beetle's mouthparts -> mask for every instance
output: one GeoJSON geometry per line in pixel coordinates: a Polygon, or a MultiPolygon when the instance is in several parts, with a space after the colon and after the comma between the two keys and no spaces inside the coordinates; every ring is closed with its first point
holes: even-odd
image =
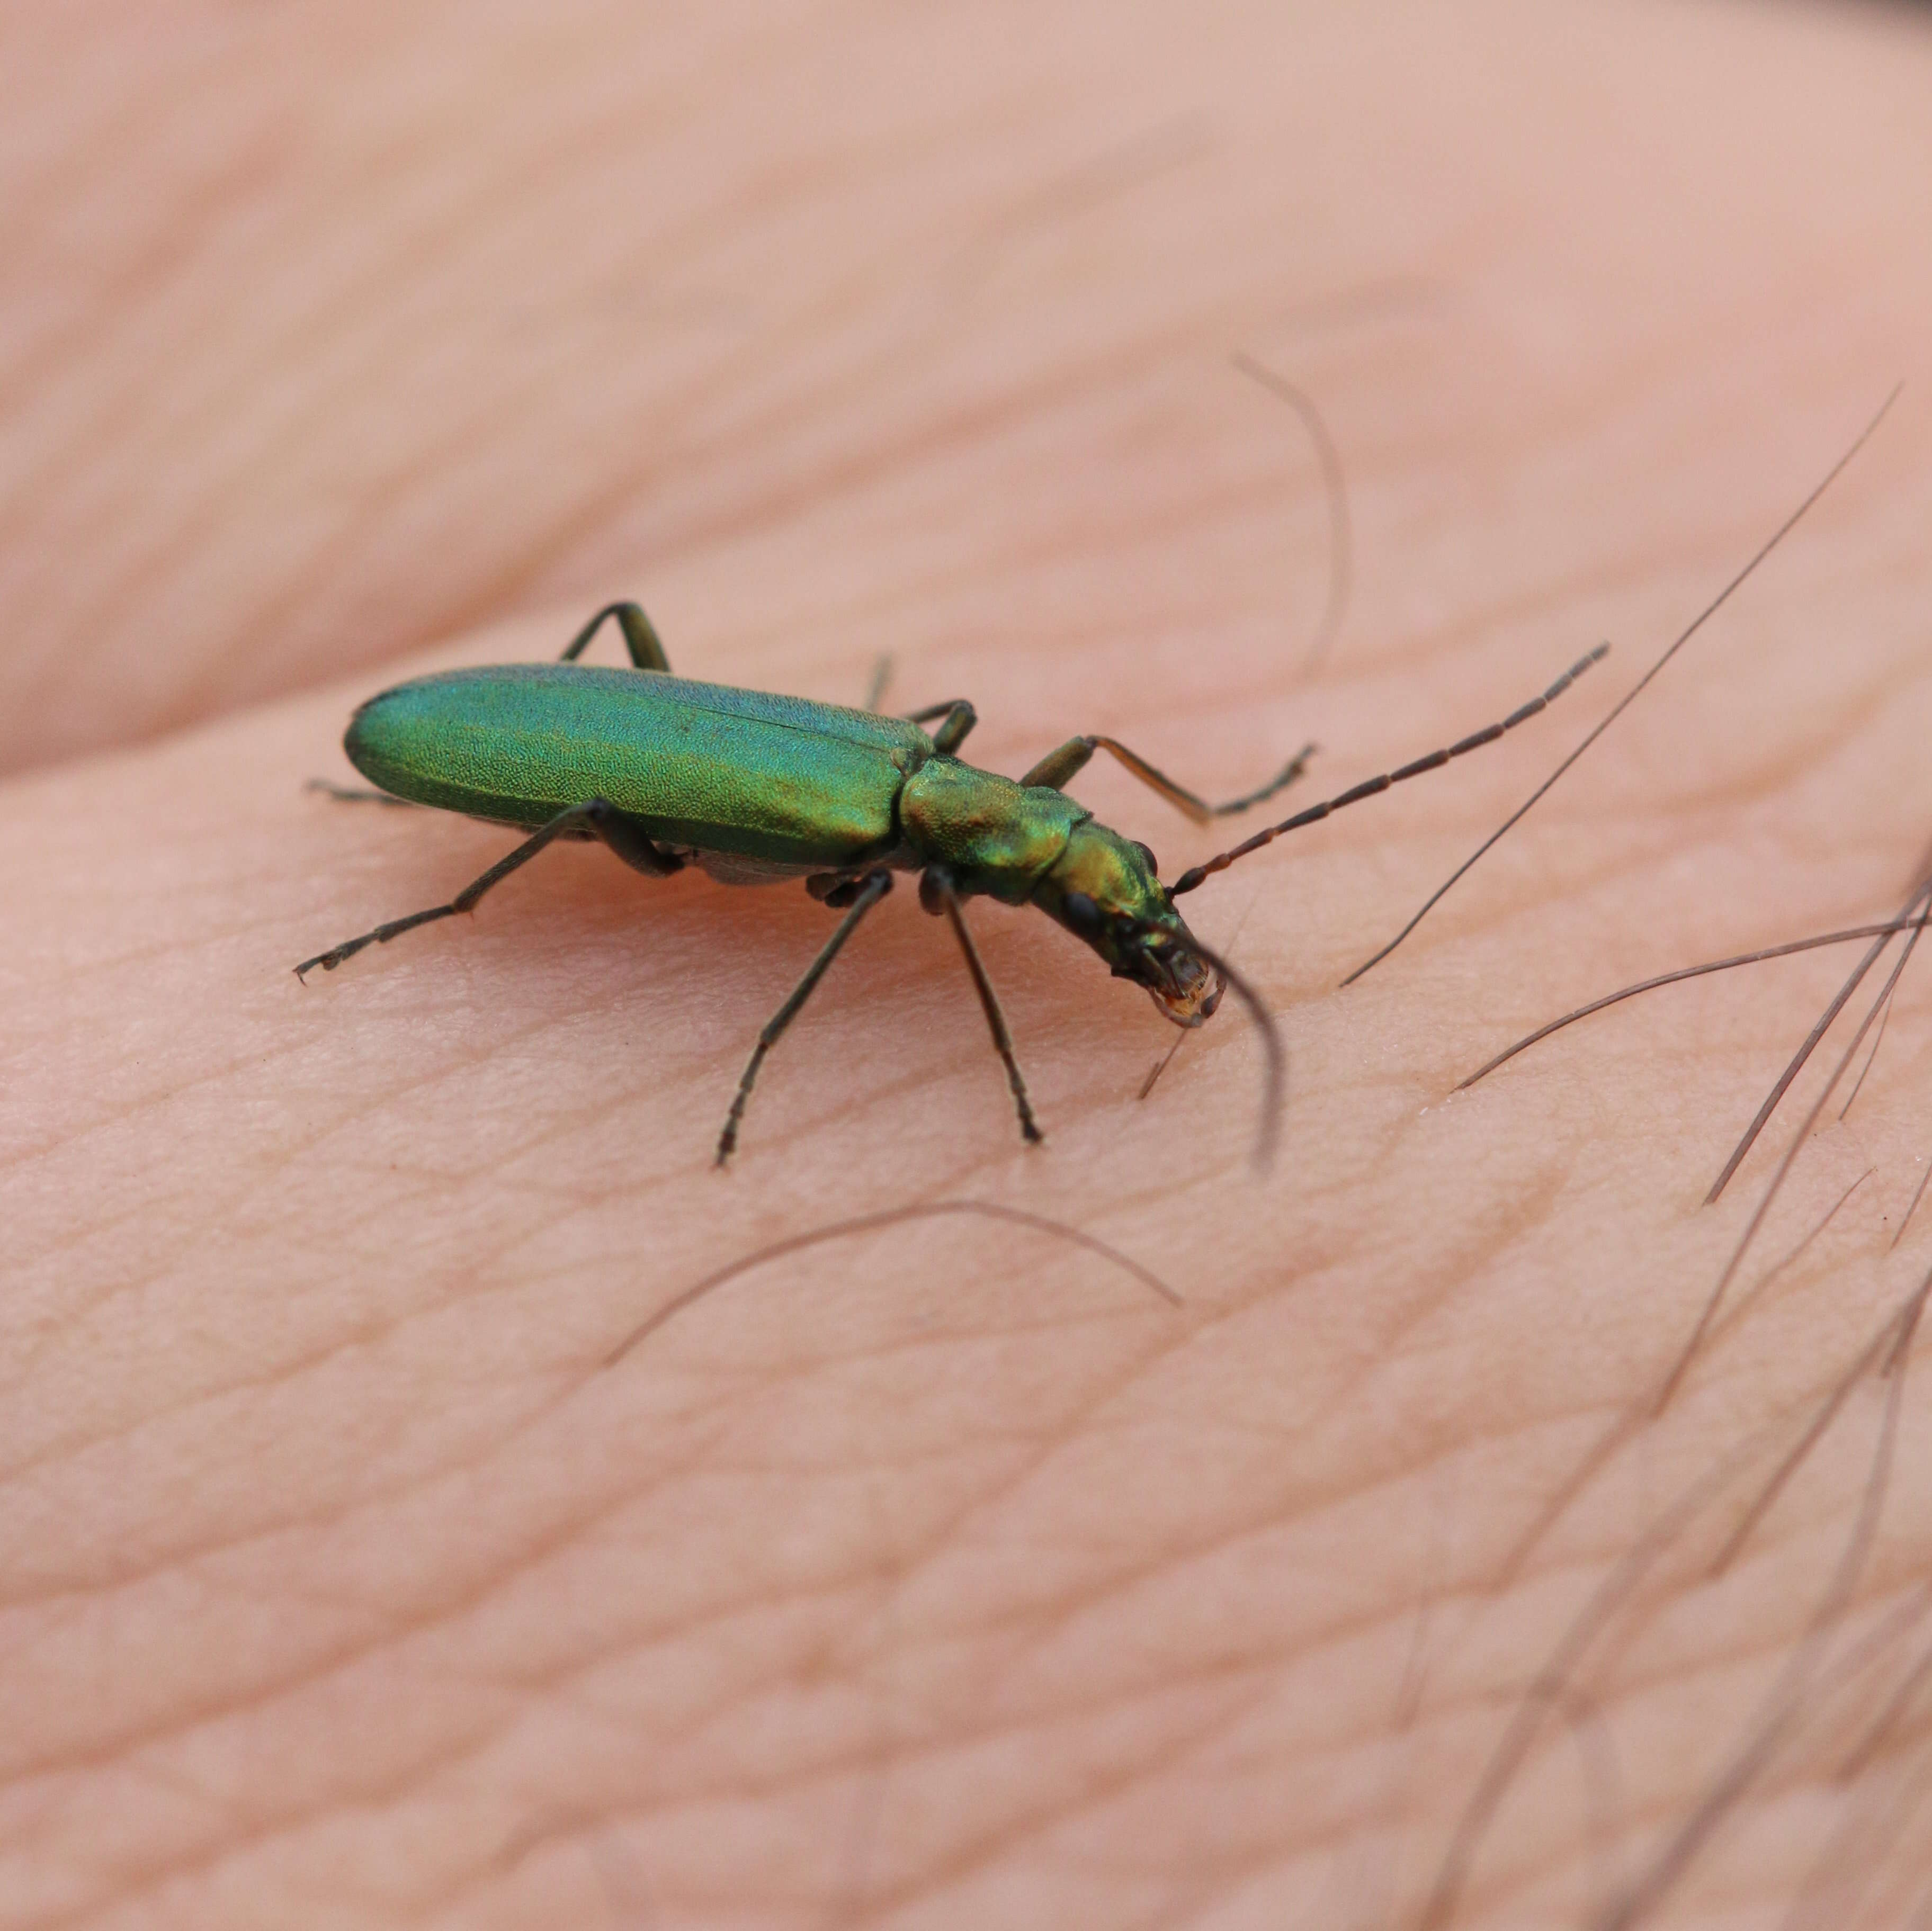
{"type": "Polygon", "coordinates": [[[1174,1023],[1187,1028],[1198,1027],[1215,1013],[1226,988],[1223,975],[1191,951],[1177,947],[1147,955],[1155,970],[1144,982],[1158,1009],[1174,1023]]]}

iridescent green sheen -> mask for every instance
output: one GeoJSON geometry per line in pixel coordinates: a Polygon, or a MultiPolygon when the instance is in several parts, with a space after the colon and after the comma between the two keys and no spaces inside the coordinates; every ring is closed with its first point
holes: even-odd
{"type": "Polygon", "coordinates": [[[1071,831],[1090,818],[1090,813],[1057,790],[1028,787],[951,758],[935,757],[908,781],[900,800],[900,817],[906,841],[926,863],[944,865],[952,874],[958,889],[968,895],[988,895],[1014,905],[1025,904],[1066,848],[1071,831]]]}
{"type": "MultiPolygon", "coordinates": [[[[1165,796],[1204,820],[1210,808],[1111,739],[1076,739],[1018,781],[971,766],[953,754],[976,720],[964,699],[932,706],[908,718],[678,678],[640,606],[608,604],[580,629],[558,663],[470,668],[424,677],[380,693],[355,712],[344,742],[350,760],[382,794],[524,829],[530,835],[448,901],[386,922],[301,963],[296,972],[332,971],[367,948],[474,909],[483,896],[557,839],[596,838],[633,870],[662,880],[694,863],[722,883],[749,886],[800,876],[810,893],[844,915],[787,1000],[760,1031],[716,1144],[719,1164],[731,1156],[759,1068],[858,925],[903,871],[918,871],[922,907],[949,919],[977,992],[1026,1141],[1040,1138],[1006,1025],[961,908],[975,895],[1039,908],[1093,949],[1117,977],[1139,983],[1177,1024],[1202,1024],[1231,984],[1267,1026],[1254,994],[1187,931],[1160,880],[1152,852],[1100,825],[1060,788],[1102,745],[1165,796]],[[574,661],[610,620],[622,631],[632,668],[589,667],[574,661]],[[918,720],[944,718],[930,736],[918,720]]],[[[1280,1053],[1268,1030],[1271,1117],[1280,1085],[1280,1053]]]]}
{"type": "Polygon", "coordinates": [[[423,678],[379,694],[356,712],[344,741],[351,761],[377,786],[400,797],[494,820],[535,828],[586,799],[602,798],[668,847],[730,854],[782,866],[844,870],[883,856],[899,842],[896,799],[906,777],[934,754],[932,739],[914,724],[836,706],[643,672],[561,663],[464,669],[423,678]]]}

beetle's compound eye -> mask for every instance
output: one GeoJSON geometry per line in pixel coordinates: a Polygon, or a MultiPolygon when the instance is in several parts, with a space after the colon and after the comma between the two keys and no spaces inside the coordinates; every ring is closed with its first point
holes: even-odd
{"type": "Polygon", "coordinates": [[[1150,874],[1158,878],[1160,870],[1159,861],[1152,850],[1144,844],[1135,841],[1135,848],[1142,856],[1150,874]]]}
{"type": "Polygon", "coordinates": [[[1062,910],[1066,922],[1078,936],[1090,941],[1100,936],[1104,922],[1099,907],[1092,897],[1081,892],[1069,892],[1062,899],[1062,910]]]}

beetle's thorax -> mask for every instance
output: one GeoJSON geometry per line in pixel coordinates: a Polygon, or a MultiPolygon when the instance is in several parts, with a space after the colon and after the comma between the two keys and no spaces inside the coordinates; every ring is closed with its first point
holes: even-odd
{"type": "Polygon", "coordinates": [[[1091,815],[1061,792],[1028,787],[942,754],[928,758],[906,779],[898,798],[900,829],[908,852],[920,865],[942,867],[963,895],[986,895],[1015,905],[1032,898],[1036,885],[1063,856],[1076,830],[1091,815]]]}

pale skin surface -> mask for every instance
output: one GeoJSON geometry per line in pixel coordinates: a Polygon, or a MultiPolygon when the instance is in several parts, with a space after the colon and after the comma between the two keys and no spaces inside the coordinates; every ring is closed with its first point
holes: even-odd
{"type": "MultiPolygon", "coordinates": [[[[1868,1378],[1761,1519],[1769,1472],[1923,1275],[1932,1215],[1891,1243],[1932,1150],[1925,1013],[1908,979],[1879,1067],[1795,1168],[1721,1321],[1660,1420],[1644,1413],[1759,1198],[1796,1114],[1715,1208],[1699,1201],[1852,952],[1679,988],[1574,1031],[1444,1110],[1460,1075],[1538,1020],[1627,978],[1884,913],[1904,898],[1931,820],[1932,382],[1926,379],[1932,31],[1911,13],[1537,5],[1078,13],[266,10],[135,28],[10,14],[1,56],[13,267],[0,289],[0,1921],[8,1926],[1301,1926],[1415,1923],[1535,1672],[1618,1574],[1638,1585],[1549,1701],[1466,1883],[1435,1921],[1478,1926],[1909,1922],[1930,1893],[1926,1382],[1868,1378]],[[1307,737],[1324,791],[1500,715],[1602,636],[1617,652],[1550,717],[1454,769],[1249,860],[1188,904],[1280,1018],[1294,1091],[1264,1181],[1246,1164],[1258,1091],[1252,1033],[1231,1007],[1136,1093],[1171,1033],[1042,919],[974,909],[1048,1137],[1023,1150],[944,927],[900,892],[874,917],[770,1063],[729,1174],[710,1144],[757,1027],[829,928],[798,892],[653,883],[592,850],[550,854],[485,904],[307,987],[286,968],[337,939],[446,897],[506,847],[463,822],[318,799],[354,701],[428,664],[552,655],[591,607],[634,594],[691,674],[855,701],[884,650],[908,706],[970,694],[985,721],[967,748],[1016,772],[1076,730],[1119,736],[1186,782],[1238,791],[1307,737]],[[1909,382],[1886,427],[1816,514],[1514,837],[1372,977],[1336,983],[1528,790],[1909,382]],[[970,1198],[1052,1216],[1131,1255],[1186,1301],[1036,1233],[928,1219],[774,1261],[687,1312],[608,1373],[628,1330],[706,1273],[842,1217],[970,1198]],[[1292,414],[1231,371],[1238,348],[1318,399],[1348,461],[1355,597],[1327,663],[1306,675],[1324,533],[1316,468],[1292,414]],[[1678,1835],[1769,1720],[1721,1829],[1678,1835]],[[1874,1540],[1854,1540],[1893,1401],[1892,1474],[1874,1540]],[[1773,1261],[1871,1173],[1804,1255],[1747,1300],[1773,1261]]],[[[1097,765],[1073,787],[1172,876],[1220,844],[1097,765]]]]}

